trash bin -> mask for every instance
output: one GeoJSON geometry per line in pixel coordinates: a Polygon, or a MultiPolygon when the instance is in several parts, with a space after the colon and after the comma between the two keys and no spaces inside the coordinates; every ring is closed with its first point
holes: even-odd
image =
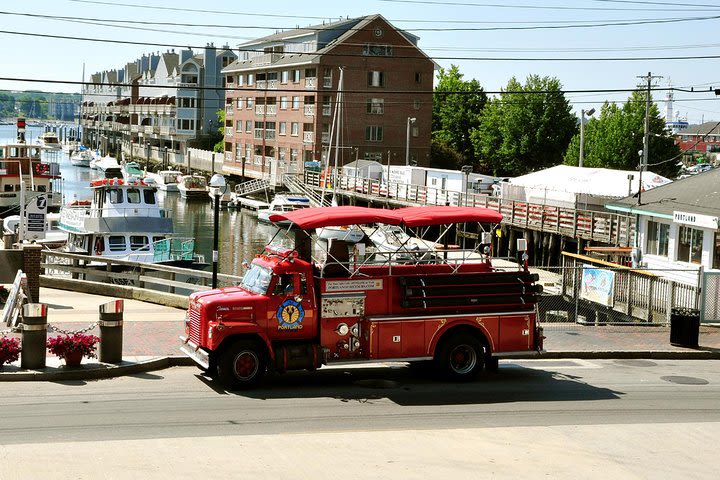
{"type": "Polygon", "coordinates": [[[686,308],[674,308],[671,310],[670,327],[670,341],[671,345],[685,347],[697,348],[699,339],[700,311],[696,309],[686,308]]]}

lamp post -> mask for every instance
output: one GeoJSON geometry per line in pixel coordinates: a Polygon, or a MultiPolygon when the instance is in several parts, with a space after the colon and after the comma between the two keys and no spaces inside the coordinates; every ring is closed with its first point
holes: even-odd
{"type": "Polygon", "coordinates": [[[212,255],[213,259],[212,282],[212,287],[213,289],[217,288],[218,256],[219,213],[220,200],[221,194],[224,194],[227,187],[224,176],[220,174],[214,174],[210,181],[210,187],[214,189],[214,225],[213,248],[212,255]]]}
{"type": "Polygon", "coordinates": [[[408,117],[407,119],[406,140],[406,157],[405,159],[407,167],[409,164],[409,153],[410,131],[410,126],[416,122],[416,118],[414,117],[408,117]]]}
{"type": "Polygon", "coordinates": [[[592,116],[596,109],[592,108],[586,111],[583,108],[581,111],[580,135],[579,158],[579,162],[578,166],[583,168],[584,154],[584,133],[585,115],[592,116]]]}

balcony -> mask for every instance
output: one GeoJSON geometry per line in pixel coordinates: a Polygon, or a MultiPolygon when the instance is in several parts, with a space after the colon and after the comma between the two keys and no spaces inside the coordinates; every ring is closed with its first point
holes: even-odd
{"type": "Polygon", "coordinates": [[[303,132],[303,143],[313,143],[314,141],[314,132],[310,132],[312,131],[308,132],[303,132]]]}
{"type": "Polygon", "coordinates": [[[268,116],[266,115],[275,116],[277,113],[277,105],[273,104],[268,105],[255,105],[255,114],[261,116],[268,116]]]}
{"type": "Polygon", "coordinates": [[[315,114],[315,105],[313,104],[309,104],[311,105],[305,105],[303,109],[304,116],[314,116],[315,114]]]}
{"type": "Polygon", "coordinates": [[[161,126],[160,129],[160,135],[164,136],[175,135],[177,129],[173,126],[161,126]]]}
{"type": "Polygon", "coordinates": [[[306,77],[305,80],[305,89],[315,89],[317,86],[317,78],[315,77],[306,77]]]}
{"type": "Polygon", "coordinates": [[[225,112],[226,118],[231,117],[234,115],[234,110],[232,106],[233,105],[230,105],[225,107],[225,112]]]}

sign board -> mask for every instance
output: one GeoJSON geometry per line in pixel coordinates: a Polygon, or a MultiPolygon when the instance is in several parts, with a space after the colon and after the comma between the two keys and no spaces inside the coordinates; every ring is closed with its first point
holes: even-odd
{"type": "Polygon", "coordinates": [[[30,201],[25,208],[25,220],[22,224],[23,232],[23,239],[28,240],[33,240],[44,239],[47,228],[47,222],[46,218],[47,210],[47,195],[41,194],[30,201]]]}
{"type": "Polygon", "coordinates": [[[383,290],[383,279],[362,279],[360,280],[327,280],[325,288],[325,292],[345,292],[354,291],[377,290],[383,290]]]}
{"type": "Polygon", "coordinates": [[[673,211],[673,219],[674,223],[690,225],[717,230],[718,228],[718,218],[719,217],[678,211],[673,211]]]}
{"type": "Polygon", "coordinates": [[[615,272],[603,269],[588,267],[583,267],[580,294],[580,298],[610,307],[614,306],[614,290],[615,272]]]}

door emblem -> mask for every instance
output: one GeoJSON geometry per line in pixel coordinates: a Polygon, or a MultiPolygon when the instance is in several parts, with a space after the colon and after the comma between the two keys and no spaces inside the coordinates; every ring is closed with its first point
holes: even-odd
{"type": "Polygon", "coordinates": [[[300,303],[292,299],[288,299],[281,303],[277,311],[276,316],[278,320],[278,330],[298,330],[303,328],[302,322],[305,315],[304,309],[300,303]]]}

